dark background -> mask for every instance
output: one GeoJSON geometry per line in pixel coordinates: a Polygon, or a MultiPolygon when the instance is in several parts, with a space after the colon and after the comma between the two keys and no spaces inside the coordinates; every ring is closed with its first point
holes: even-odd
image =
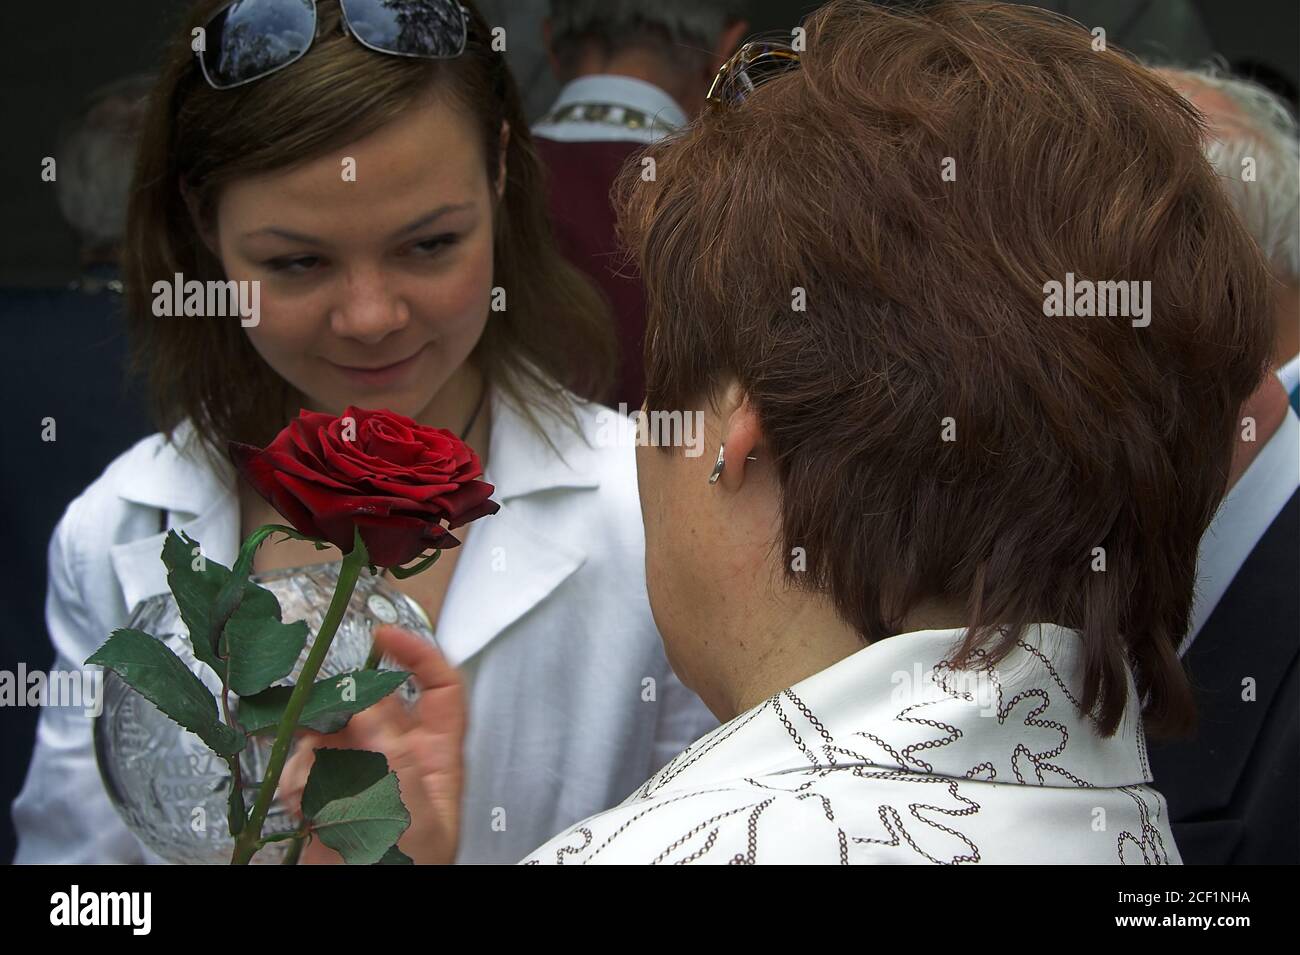
{"type": "MultiPolygon", "coordinates": [[[[73,276],[76,243],[58,213],[52,184],[40,181],[40,160],[54,153],[60,125],[96,87],[118,78],[152,70],[165,40],[189,8],[185,0],[65,0],[53,3],[5,4],[6,54],[0,61],[0,89],[3,93],[6,148],[0,156],[0,200],[5,228],[0,234],[0,287],[60,284],[73,276]]],[[[1089,26],[1105,26],[1109,41],[1144,55],[1166,54],[1180,62],[1195,62],[1217,52],[1232,64],[1265,63],[1295,87],[1300,81],[1300,11],[1293,0],[1057,0],[1038,4],[1055,9],[1089,26]]],[[[539,116],[557,91],[540,53],[539,26],[546,0],[484,0],[479,4],[491,22],[506,27],[509,58],[525,92],[531,117],[539,116]]],[[[753,0],[754,30],[791,27],[819,4],[786,0],[753,0]]]]}
{"type": "MultiPolygon", "coordinates": [[[[95,329],[79,336],[61,319],[58,331],[41,326],[54,304],[68,308],[56,291],[77,276],[77,245],[57,208],[53,184],[40,180],[42,158],[55,154],[61,129],[98,86],[155,68],[164,41],[179,25],[189,0],[57,0],[53,2],[5,3],[6,50],[0,64],[5,149],[0,152],[0,314],[8,357],[0,384],[4,425],[0,479],[6,540],[5,583],[0,589],[0,611],[6,624],[0,640],[0,670],[49,668],[53,655],[42,626],[46,549],[50,533],[68,503],[129,443],[152,430],[140,413],[138,397],[120,388],[121,334],[90,314],[72,327],[95,329]],[[41,443],[39,421],[50,414],[59,421],[59,442],[41,443]]],[[[1192,65],[1216,54],[1237,71],[1260,79],[1294,101],[1300,78],[1300,5],[1291,0],[1045,0],[1040,4],[1107,31],[1108,42],[1161,61],[1192,65]]],[[[540,24],[546,0],[480,0],[488,21],[506,27],[509,56],[532,119],[545,112],[557,90],[540,50],[540,24]]],[[[8,808],[25,778],[38,710],[10,708],[0,716],[0,861],[12,858],[14,840],[8,808]]],[[[792,0],[752,0],[751,30],[788,30],[819,4],[792,0]]]]}

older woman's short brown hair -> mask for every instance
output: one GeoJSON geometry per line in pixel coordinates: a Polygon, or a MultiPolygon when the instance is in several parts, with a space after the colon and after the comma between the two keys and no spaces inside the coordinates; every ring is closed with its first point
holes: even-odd
{"type": "Polygon", "coordinates": [[[619,183],[624,239],[638,252],[648,298],[648,400],[650,409],[684,408],[712,396],[724,376],[735,376],[757,409],[783,489],[782,543],[806,549],[807,573],[786,568],[792,582],[827,592],[841,613],[869,642],[889,636],[923,598],[963,598],[970,628],[961,655],[981,646],[997,660],[1033,622],[1055,622],[1081,630],[1087,671],[1081,705],[1109,735],[1123,718],[1130,663],[1153,730],[1187,729],[1194,709],[1175,648],[1189,623],[1198,543],[1224,491],[1240,406],[1262,377],[1269,350],[1267,270],[1201,157],[1199,118],[1165,83],[1076,24],[1032,7],[953,1],[906,13],[852,0],[834,0],[809,19],[802,68],[771,79],[740,104],[710,108],[685,134],[652,148],[654,179],[634,165],[619,183]],[[1048,283],[1149,282],[1149,316],[1048,316],[1048,283]]]}

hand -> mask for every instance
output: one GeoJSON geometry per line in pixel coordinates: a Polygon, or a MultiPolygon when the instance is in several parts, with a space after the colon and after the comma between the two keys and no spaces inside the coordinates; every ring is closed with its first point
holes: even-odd
{"type": "MultiPolygon", "coordinates": [[[[374,641],[398,668],[411,672],[422,694],[412,709],[395,693],[351,718],[344,730],[328,735],[304,731],[282,773],[278,796],[297,815],[316,748],[357,749],[383,753],[398,776],[401,797],[412,818],[397,846],[418,864],[451,864],[457,851],[463,781],[463,745],[466,723],[464,687],[459,674],[436,648],[407,631],[389,625],[375,629],[374,641]]],[[[299,858],[302,864],[342,862],[338,854],[313,837],[299,858]]]]}

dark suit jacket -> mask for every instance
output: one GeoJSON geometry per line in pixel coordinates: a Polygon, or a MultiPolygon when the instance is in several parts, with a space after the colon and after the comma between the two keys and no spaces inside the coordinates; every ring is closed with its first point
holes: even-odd
{"type": "Polygon", "coordinates": [[[615,218],[609,194],[619,169],[646,145],[639,142],[560,142],[536,136],[536,148],[549,176],[549,208],[558,244],[566,258],[592,278],[609,299],[614,314],[619,350],[619,361],[615,388],[609,403],[615,407],[626,401],[629,411],[639,409],[644,397],[643,341],[645,328],[645,303],[641,283],[634,273],[634,263],[624,264],[625,256],[617,244],[615,218]]]}
{"type": "Polygon", "coordinates": [[[1199,708],[1197,737],[1189,741],[1151,743],[1150,754],[1155,786],[1168,800],[1175,839],[1185,864],[1300,864],[1300,495],[1291,498],[1248,557],[1185,656],[1199,708]],[[1244,700],[1243,680],[1255,680],[1255,700],[1244,700]]]}

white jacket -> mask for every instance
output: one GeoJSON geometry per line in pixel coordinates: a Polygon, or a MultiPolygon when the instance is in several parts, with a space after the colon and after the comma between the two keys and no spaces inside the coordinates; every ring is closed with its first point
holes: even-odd
{"type": "Polygon", "coordinates": [[[1002,663],[954,671],[947,661],[964,636],[963,630],[920,631],[882,639],[770,698],[698,740],[617,807],[578,824],[529,855],[528,864],[756,864],[962,864],[1180,864],[1164,798],[1153,788],[1135,686],[1129,679],[1128,707],[1118,733],[1103,739],[1076,706],[1083,680],[1081,641],[1075,632],[1045,625],[1032,628],[1002,663]]]}
{"type": "MultiPolygon", "coordinates": [[[[501,392],[492,390],[492,435],[485,479],[495,485],[500,512],[477,523],[465,541],[436,626],[440,647],[465,676],[469,703],[464,814],[458,861],[512,863],[577,820],[617,803],[690,742],[718,723],[670,671],[649,609],[644,582],[644,537],[637,495],[632,423],[599,406],[573,402],[586,439],[558,423],[547,431],[564,455],[560,461],[501,392]]],[[[161,508],[214,559],[230,566],[241,542],[233,466],[218,475],[198,458],[179,453],[192,429],[181,426],[175,446],[156,433],[123,454],[69,506],[50,541],[47,622],[59,670],[76,671],[143,598],[168,591],[158,521],[161,508]]],[[[41,713],[33,762],[12,811],[19,842],[16,863],[158,861],[128,831],[105,795],[92,749],[92,722],[79,709],[49,707],[41,713]]]]}

